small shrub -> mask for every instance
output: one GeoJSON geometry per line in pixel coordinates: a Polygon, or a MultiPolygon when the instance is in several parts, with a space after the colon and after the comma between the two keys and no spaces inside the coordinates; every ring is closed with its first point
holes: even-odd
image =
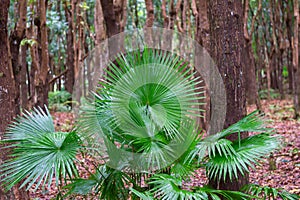
{"type": "Polygon", "coordinates": [[[48,94],[48,99],[49,107],[51,110],[60,111],[69,111],[71,108],[70,104],[71,102],[71,94],[68,92],[64,90],[60,90],[62,91],[58,91],[50,92],[48,94]]]}
{"type": "MultiPolygon", "coordinates": [[[[260,99],[268,99],[268,90],[266,89],[261,90],[259,91],[259,95],[260,99]]],[[[272,99],[276,99],[280,97],[280,95],[276,90],[272,89],[271,88],[269,92],[270,94],[270,98],[272,99]]]]}

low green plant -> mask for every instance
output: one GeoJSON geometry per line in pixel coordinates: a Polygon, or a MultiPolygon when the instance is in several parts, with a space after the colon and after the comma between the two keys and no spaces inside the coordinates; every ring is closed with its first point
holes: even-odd
{"type": "Polygon", "coordinates": [[[266,156],[280,146],[280,140],[270,129],[266,128],[265,122],[257,112],[253,112],[238,122],[216,134],[203,137],[197,130],[196,119],[199,115],[199,96],[196,91],[201,90],[198,86],[199,80],[187,65],[177,57],[158,51],[146,49],[141,53],[138,51],[119,56],[115,63],[111,63],[108,67],[106,79],[94,93],[94,99],[83,108],[81,116],[75,129],[68,133],[55,132],[51,116],[47,110],[36,109],[31,113],[26,113],[10,126],[2,143],[8,144],[11,149],[11,158],[5,161],[1,166],[1,182],[8,190],[24,179],[23,187],[28,183],[27,190],[37,182],[36,188],[41,185],[49,186],[53,177],[60,190],[58,197],[67,198],[73,195],[81,195],[87,198],[95,197],[108,200],[123,199],[163,199],[167,200],[186,199],[260,199],[278,195],[283,199],[299,199],[297,195],[290,194],[283,190],[250,185],[242,191],[234,191],[222,190],[205,185],[201,187],[195,186],[188,188],[183,188],[183,181],[192,175],[195,169],[204,168],[208,177],[217,181],[228,179],[232,180],[238,178],[238,174],[246,174],[262,156],[266,156]],[[85,165],[74,156],[80,152],[84,155],[87,151],[98,164],[86,180],[78,176],[78,165],[85,165]],[[243,132],[256,132],[256,135],[234,141],[225,138],[232,134],[239,134],[243,132]],[[67,181],[71,182],[66,185],[62,185],[67,181]]]}
{"type": "Polygon", "coordinates": [[[283,66],[283,69],[282,74],[284,78],[288,78],[288,68],[285,64],[285,66],[283,66]]]}
{"type": "Polygon", "coordinates": [[[48,93],[48,99],[49,107],[51,110],[60,111],[69,111],[71,108],[70,104],[73,103],[69,100],[71,100],[71,94],[68,92],[64,90],[60,90],[62,91],[52,91],[48,93]]]}
{"type": "Polygon", "coordinates": [[[270,98],[272,99],[276,99],[279,98],[280,94],[275,90],[274,89],[270,89],[270,91],[267,90],[269,89],[264,89],[259,91],[259,95],[260,99],[268,99],[268,94],[270,94],[270,98]]]}
{"type": "Polygon", "coordinates": [[[41,184],[50,186],[53,177],[57,185],[61,185],[63,179],[70,178],[74,176],[78,176],[78,174],[74,161],[76,157],[77,151],[81,146],[80,143],[80,139],[75,131],[67,132],[56,132],[54,126],[51,115],[50,115],[46,107],[45,112],[41,109],[36,109],[31,113],[23,113],[22,117],[17,118],[15,122],[9,127],[7,132],[1,142],[2,143],[10,144],[4,148],[11,148],[12,152],[9,158],[5,163],[1,165],[0,174],[1,172],[1,182],[9,189],[22,180],[24,180],[20,187],[26,186],[28,189],[34,186],[36,190],[41,184]]]}

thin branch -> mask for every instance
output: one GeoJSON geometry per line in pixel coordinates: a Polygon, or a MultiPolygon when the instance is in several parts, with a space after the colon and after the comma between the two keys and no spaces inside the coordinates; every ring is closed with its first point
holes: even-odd
{"type": "Polygon", "coordinates": [[[66,69],[63,71],[58,75],[51,79],[48,83],[49,84],[53,83],[54,82],[59,78],[65,74],[67,74],[65,73],[69,70],[67,69],[66,69]]]}
{"type": "Polygon", "coordinates": [[[196,5],[196,1],[194,0],[192,0],[191,4],[192,12],[193,10],[193,14],[196,18],[198,15],[198,13],[196,5]]]}
{"type": "Polygon", "coordinates": [[[251,38],[254,31],[254,26],[255,22],[257,19],[262,9],[262,4],[261,0],[259,0],[258,3],[258,7],[257,11],[255,15],[252,19],[250,33],[250,38],[251,38]]]}
{"type": "MultiPolygon", "coordinates": [[[[182,0],[178,0],[175,7],[176,15],[176,21],[177,27],[179,32],[183,32],[183,28],[182,28],[180,23],[181,21],[179,15],[181,10],[181,6],[182,0]]],[[[181,13],[182,15],[182,12],[181,13]]]]}
{"type": "Polygon", "coordinates": [[[249,0],[245,0],[244,5],[244,28],[243,26],[244,30],[244,36],[247,41],[251,40],[250,39],[247,27],[248,14],[249,10],[249,0]]]}

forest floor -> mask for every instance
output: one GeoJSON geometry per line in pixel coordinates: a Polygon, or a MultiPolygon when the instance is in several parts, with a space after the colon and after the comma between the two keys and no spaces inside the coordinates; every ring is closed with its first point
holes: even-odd
{"type": "MultiPolygon", "coordinates": [[[[276,133],[282,136],[282,148],[273,154],[273,160],[275,164],[271,166],[271,168],[276,166],[276,169],[270,169],[270,158],[261,159],[255,170],[251,170],[250,175],[250,183],[279,188],[282,188],[292,193],[300,194],[300,120],[293,120],[293,114],[292,101],[286,100],[261,100],[262,108],[266,119],[268,119],[269,127],[274,128],[276,133]]],[[[72,113],[58,112],[53,112],[52,114],[57,130],[64,131],[68,131],[72,128],[74,119],[72,113]]],[[[30,191],[30,195],[32,199],[50,200],[56,196],[58,190],[54,185],[50,188],[39,189],[36,191],[30,191]]],[[[186,181],[185,185],[202,185],[207,183],[204,170],[197,170],[194,176],[186,181]]],[[[84,160],[81,158],[84,163],[90,167],[89,171],[93,171],[94,165],[93,159],[89,157],[85,157],[84,160]]],[[[83,167],[79,169],[82,173],[83,178],[87,178],[88,175],[83,167]]],[[[248,114],[257,108],[254,106],[248,106],[248,114]]]]}

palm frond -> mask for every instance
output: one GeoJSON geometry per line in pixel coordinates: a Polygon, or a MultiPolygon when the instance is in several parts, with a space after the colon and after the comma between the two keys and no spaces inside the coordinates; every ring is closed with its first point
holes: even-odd
{"type": "Polygon", "coordinates": [[[93,192],[97,195],[99,195],[100,199],[112,200],[127,199],[129,194],[129,190],[126,185],[130,183],[131,181],[130,177],[126,174],[121,171],[110,168],[106,165],[102,165],[96,169],[96,173],[90,175],[89,179],[76,179],[72,180],[73,182],[64,187],[69,190],[67,194],[80,194],[85,195],[89,193],[93,192]]]}
{"type": "Polygon", "coordinates": [[[226,156],[224,157],[229,157],[235,154],[235,151],[232,146],[232,142],[226,139],[221,139],[219,135],[212,135],[205,138],[199,142],[198,143],[195,148],[191,151],[189,155],[186,159],[185,162],[192,163],[195,158],[197,158],[198,164],[203,161],[204,161],[204,158],[208,155],[209,158],[216,156],[216,154],[226,156]]]}
{"type": "Polygon", "coordinates": [[[219,154],[214,155],[216,156],[211,157],[206,166],[208,172],[208,176],[211,178],[220,180],[222,178],[225,180],[228,175],[231,181],[233,177],[238,178],[238,173],[244,174],[245,172],[249,172],[249,167],[253,168],[253,163],[256,163],[258,159],[266,155],[279,147],[280,145],[278,138],[267,133],[262,133],[255,135],[251,136],[240,141],[235,141],[232,145],[232,149],[233,147],[235,153],[230,156],[226,156],[219,154]]]}
{"type": "Polygon", "coordinates": [[[153,189],[149,191],[160,199],[167,200],[181,199],[192,200],[206,200],[208,199],[219,200],[223,197],[229,200],[248,199],[253,196],[244,193],[235,191],[217,190],[211,188],[207,186],[193,188],[192,190],[188,190],[182,189],[182,179],[170,175],[164,174],[155,174],[150,180],[149,184],[154,185],[153,189]]]}
{"type": "Polygon", "coordinates": [[[256,110],[246,116],[242,119],[236,123],[221,131],[219,134],[221,137],[225,137],[229,135],[234,133],[249,132],[258,132],[256,133],[265,132],[269,132],[273,129],[265,127],[267,126],[266,120],[262,117],[264,115],[262,114],[258,114],[258,112],[260,111],[256,110]]]}
{"type": "Polygon", "coordinates": [[[71,183],[63,187],[68,190],[67,194],[64,196],[67,196],[71,194],[75,194],[86,195],[90,193],[92,193],[93,189],[97,186],[98,182],[97,180],[92,177],[88,178],[90,179],[73,179],[71,183]]]}
{"type": "MultiPolygon", "coordinates": [[[[133,188],[130,188],[130,190],[134,195],[143,200],[155,200],[155,198],[151,195],[149,191],[143,192],[138,191],[133,188]]],[[[135,199],[134,196],[131,198],[135,199]]]]}
{"type": "Polygon", "coordinates": [[[17,117],[16,120],[9,125],[7,132],[4,137],[4,141],[17,141],[20,139],[22,140],[26,135],[31,134],[43,132],[48,133],[54,132],[55,130],[52,118],[46,106],[45,107],[45,111],[42,110],[42,108],[34,108],[34,111],[30,113],[30,112],[26,111],[22,113],[22,117],[17,117]]]}
{"type": "Polygon", "coordinates": [[[186,161],[188,160],[191,153],[192,152],[197,148],[196,146],[199,142],[201,139],[201,137],[200,132],[195,134],[194,133],[194,138],[191,138],[192,143],[191,141],[190,145],[184,153],[184,154],[173,163],[171,167],[171,173],[178,177],[185,178],[192,175],[199,166],[193,163],[186,161]]]}
{"type": "Polygon", "coordinates": [[[61,132],[54,132],[54,127],[52,123],[52,119],[48,111],[46,113],[41,110],[34,109],[36,110],[34,112],[25,114],[24,117],[19,117],[17,122],[10,126],[9,131],[5,137],[6,139],[2,141],[8,144],[6,148],[11,148],[10,158],[3,163],[0,168],[2,184],[8,189],[12,188],[17,183],[24,179],[24,181],[20,187],[23,187],[28,184],[27,190],[35,184],[35,189],[37,189],[41,184],[50,186],[52,182],[52,178],[55,178],[57,185],[62,178],[77,176],[77,170],[74,162],[77,151],[80,147],[80,139],[74,131],[69,133],[61,132]]]}
{"type": "Polygon", "coordinates": [[[204,157],[208,155],[210,159],[216,156],[216,155],[228,157],[235,157],[236,153],[232,146],[232,142],[224,138],[225,137],[231,134],[239,133],[244,132],[269,132],[273,129],[266,128],[265,121],[262,117],[263,116],[258,114],[258,111],[254,111],[236,123],[216,134],[208,136],[202,140],[198,143],[196,148],[192,151],[188,157],[187,162],[192,162],[194,158],[198,158],[198,162],[202,161],[204,157]]]}
{"type": "Polygon", "coordinates": [[[242,189],[242,191],[257,197],[258,198],[265,200],[268,199],[275,199],[279,197],[283,200],[296,200],[300,199],[300,196],[296,194],[289,193],[289,192],[281,188],[279,188],[279,189],[266,186],[262,186],[255,184],[247,184],[249,185],[245,185],[242,189]]]}
{"type": "MultiPolygon", "coordinates": [[[[195,75],[189,67],[179,57],[159,51],[145,48],[142,53],[138,51],[131,52],[126,55],[119,55],[114,62],[110,63],[106,72],[105,81],[100,81],[100,86],[94,94],[95,99],[90,108],[83,113],[80,126],[87,138],[95,138],[90,136],[100,131],[100,135],[105,137],[103,140],[106,146],[106,152],[114,163],[119,164],[119,156],[115,156],[116,148],[109,144],[119,144],[122,150],[143,155],[131,161],[139,163],[152,164],[157,167],[161,167],[162,163],[169,163],[169,160],[178,158],[184,151],[178,154],[179,144],[188,147],[187,140],[191,142],[188,137],[187,133],[191,134],[191,130],[196,129],[195,124],[189,123],[190,127],[186,127],[187,121],[200,116],[200,97],[196,91],[203,92],[203,88],[199,88],[200,79],[195,77],[195,75]],[[145,155],[148,160],[145,162],[139,160],[145,155]]],[[[123,162],[122,166],[127,164],[123,162]]],[[[152,166],[144,166],[148,168],[152,166]]]]}

